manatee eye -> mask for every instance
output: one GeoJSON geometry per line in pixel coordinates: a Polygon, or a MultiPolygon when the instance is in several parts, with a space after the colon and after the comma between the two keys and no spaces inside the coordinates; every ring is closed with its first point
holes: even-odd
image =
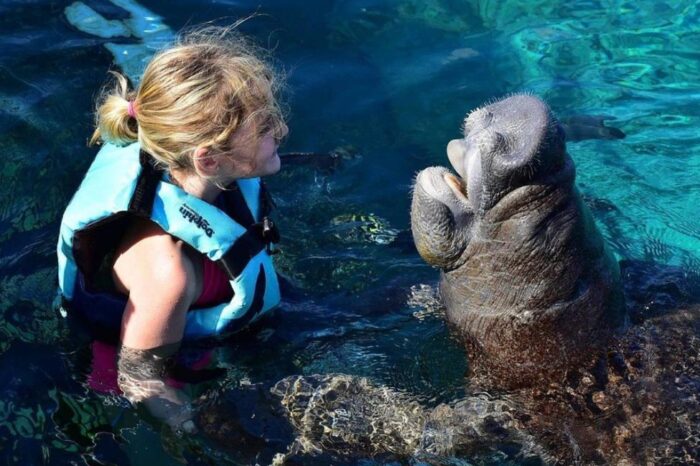
{"type": "Polygon", "coordinates": [[[495,132],[493,137],[494,143],[494,150],[499,152],[504,153],[508,151],[508,138],[500,132],[495,132]]]}

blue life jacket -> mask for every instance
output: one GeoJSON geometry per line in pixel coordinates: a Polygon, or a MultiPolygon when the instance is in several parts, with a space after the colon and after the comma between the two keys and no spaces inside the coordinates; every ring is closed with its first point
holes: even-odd
{"type": "Polygon", "coordinates": [[[118,331],[127,299],[115,292],[111,277],[113,254],[126,228],[134,216],[148,218],[172,236],[180,239],[220,265],[227,272],[233,292],[232,300],[212,307],[191,309],[187,314],[183,340],[189,340],[226,334],[239,330],[280,303],[279,282],[270,256],[272,243],[279,241],[279,234],[267,215],[271,202],[259,178],[237,180],[233,189],[224,191],[218,200],[219,208],[187,193],[167,180],[163,172],[153,166],[151,157],[141,150],[138,142],[124,147],[107,144],[100,150],[63,216],[58,244],[58,264],[59,286],[68,310],[86,318],[91,327],[103,331],[118,331]]]}

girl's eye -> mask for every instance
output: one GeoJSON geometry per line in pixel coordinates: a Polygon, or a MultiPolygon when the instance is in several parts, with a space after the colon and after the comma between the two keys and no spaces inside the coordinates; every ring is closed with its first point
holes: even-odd
{"type": "Polygon", "coordinates": [[[266,134],[271,129],[272,125],[272,120],[270,115],[265,115],[261,120],[258,127],[259,129],[260,134],[266,134]]]}

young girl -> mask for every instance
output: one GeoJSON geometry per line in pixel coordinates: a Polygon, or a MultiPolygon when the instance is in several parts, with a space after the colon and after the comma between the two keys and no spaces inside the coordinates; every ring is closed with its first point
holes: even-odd
{"type": "Polygon", "coordinates": [[[96,332],[120,335],[119,386],[132,401],[145,401],[153,413],[177,427],[187,416],[172,407],[186,404],[183,395],[165,384],[165,364],[182,340],[216,336],[239,329],[279,304],[279,285],[269,254],[277,235],[274,226],[267,217],[269,202],[259,177],[276,173],[281,165],[276,149],[287,132],[275,95],[278,84],[270,67],[242,40],[225,31],[209,30],[183,36],[175,45],[158,53],[148,65],[137,89],[128,91],[126,79],[116,72],[117,88],[100,97],[92,143],[104,143],[63,217],[58,248],[60,286],[67,309],[85,318],[96,332]]]}

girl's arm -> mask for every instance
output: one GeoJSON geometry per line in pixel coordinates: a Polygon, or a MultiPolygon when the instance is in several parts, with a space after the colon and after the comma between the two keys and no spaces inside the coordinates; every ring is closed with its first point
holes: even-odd
{"type": "Polygon", "coordinates": [[[171,359],[177,351],[184,332],[187,311],[194,301],[201,288],[193,258],[185,245],[164,232],[154,224],[144,221],[136,224],[126,235],[114,265],[114,280],[117,287],[129,295],[122,321],[121,332],[121,347],[118,361],[119,385],[127,398],[133,403],[143,403],[153,415],[163,420],[176,430],[190,430],[194,428],[187,396],[179,390],[166,384],[167,372],[171,359]]]}

